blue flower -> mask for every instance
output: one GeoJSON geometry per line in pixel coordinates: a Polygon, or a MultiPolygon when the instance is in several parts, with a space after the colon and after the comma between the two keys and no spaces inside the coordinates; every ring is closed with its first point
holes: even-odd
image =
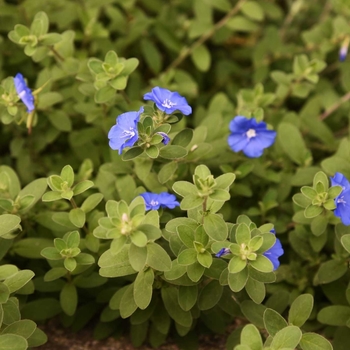
{"type": "Polygon", "coordinates": [[[337,172],[334,176],[330,178],[332,186],[341,186],[343,189],[341,193],[335,198],[335,202],[336,208],[334,211],[334,215],[340,218],[344,225],[350,225],[350,183],[343,174],[337,172]]]}
{"type": "Polygon", "coordinates": [[[229,248],[222,248],[219,252],[214,255],[219,258],[220,257],[230,254],[231,254],[231,252],[229,248]]]}
{"type": "Polygon", "coordinates": [[[251,158],[260,157],[263,153],[264,149],[271,146],[274,142],[276,137],[276,132],[272,130],[268,130],[265,122],[257,122],[255,118],[248,119],[248,118],[241,116],[237,116],[230,122],[230,126],[229,126],[231,133],[228,138],[228,143],[230,147],[233,151],[238,152],[242,150],[245,155],[251,158]]]}
{"type": "MultiPolygon", "coordinates": [[[[280,264],[278,258],[284,254],[284,249],[283,251],[282,245],[279,239],[277,237],[275,243],[269,250],[268,250],[262,254],[266,257],[272,262],[275,271],[279,266],[280,264]]],[[[275,229],[272,229],[270,232],[274,234],[275,234],[275,229]]]]}
{"type": "Polygon", "coordinates": [[[14,78],[14,83],[16,91],[19,97],[25,105],[27,107],[27,111],[28,113],[32,112],[35,108],[34,103],[34,97],[31,90],[27,85],[22,74],[18,73],[14,78]]]}
{"type": "Polygon", "coordinates": [[[344,192],[350,189],[350,184],[346,177],[342,174],[338,172],[336,172],[334,176],[335,177],[330,177],[331,182],[331,186],[341,186],[344,192]]]}
{"type": "Polygon", "coordinates": [[[170,142],[170,138],[166,133],[162,132],[158,132],[156,133],[163,137],[163,140],[162,141],[164,145],[166,145],[170,142]]]}
{"type": "Polygon", "coordinates": [[[117,117],[116,124],[110,130],[108,134],[109,142],[110,147],[114,150],[118,150],[120,155],[125,147],[131,147],[135,144],[138,139],[138,131],[137,124],[139,120],[140,115],[144,110],[142,106],[138,112],[128,112],[124,113],[117,117]]]}
{"type": "Polygon", "coordinates": [[[156,105],[158,109],[159,109],[167,114],[170,114],[178,110],[185,115],[188,115],[192,113],[192,108],[188,104],[186,99],[176,92],[172,92],[166,89],[158,87],[154,87],[152,91],[144,95],[144,99],[153,101],[156,105]]]}
{"type": "Polygon", "coordinates": [[[165,208],[174,209],[175,207],[180,205],[178,201],[176,199],[175,195],[164,192],[158,194],[149,192],[145,192],[139,195],[143,197],[146,205],[146,210],[157,210],[160,208],[165,208]]]}

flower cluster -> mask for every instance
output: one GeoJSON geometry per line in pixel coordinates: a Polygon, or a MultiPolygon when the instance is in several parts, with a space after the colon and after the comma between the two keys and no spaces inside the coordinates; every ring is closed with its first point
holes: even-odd
{"type": "Polygon", "coordinates": [[[264,149],[271,146],[274,142],[276,137],[276,132],[272,130],[268,130],[265,122],[257,122],[255,118],[249,119],[243,116],[237,116],[231,121],[229,126],[231,133],[228,138],[228,143],[231,149],[235,152],[243,151],[245,155],[251,158],[260,157],[263,153],[264,149]]]}
{"type": "Polygon", "coordinates": [[[342,186],[342,192],[335,198],[335,202],[336,208],[334,211],[335,216],[339,217],[344,225],[350,225],[350,184],[346,177],[342,173],[337,172],[334,176],[330,178],[332,186],[342,186]]]}
{"type": "Polygon", "coordinates": [[[19,97],[25,105],[27,107],[27,111],[28,113],[32,112],[35,108],[34,103],[34,97],[31,90],[27,85],[22,74],[18,73],[14,78],[14,85],[17,93],[19,97]]]}
{"type": "MultiPolygon", "coordinates": [[[[144,112],[142,107],[138,112],[126,112],[117,117],[116,124],[110,130],[108,135],[110,147],[114,150],[118,150],[120,155],[125,147],[131,147],[136,143],[139,138],[137,124],[140,118],[140,114],[144,112]]],[[[178,110],[185,115],[188,115],[192,113],[192,109],[188,104],[185,98],[176,92],[172,92],[166,89],[158,87],[155,87],[152,91],[144,95],[144,99],[153,101],[160,110],[167,114],[170,114],[178,110]]],[[[162,132],[158,132],[163,138],[162,142],[166,145],[169,143],[170,139],[166,133],[162,132]]]]}
{"type": "Polygon", "coordinates": [[[146,207],[146,210],[157,210],[160,208],[166,208],[173,209],[181,204],[176,200],[176,199],[175,195],[170,194],[166,192],[159,193],[159,194],[149,192],[145,192],[139,195],[144,199],[146,207]]]}
{"type": "MultiPolygon", "coordinates": [[[[262,254],[266,257],[272,262],[275,271],[279,266],[280,264],[278,258],[284,254],[284,249],[283,251],[282,245],[279,239],[277,237],[275,243],[269,250],[268,250],[262,254]]],[[[231,254],[231,252],[229,248],[222,248],[219,252],[214,255],[217,257],[221,257],[226,255],[231,254]]],[[[269,232],[275,234],[275,229],[273,229],[269,232]]]]}

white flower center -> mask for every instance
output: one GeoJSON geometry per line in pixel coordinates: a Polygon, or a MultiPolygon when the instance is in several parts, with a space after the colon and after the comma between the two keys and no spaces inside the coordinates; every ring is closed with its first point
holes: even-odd
{"type": "Polygon", "coordinates": [[[246,133],[246,135],[248,138],[249,139],[254,138],[252,137],[256,137],[256,131],[253,129],[249,129],[246,133]]]}
{"type": "Polygon", "coordinates": [[[26,91],[24,90],[22,90],[18,95],[21,99],[26,95],[26,91]]]}
{"type": "Polygon", "coordinates": [[[346,200],[345,202],[344,197],[343,195],[342,197],[338,198],[337,203],[341,203],[346,204],[346,200]]]}
{"type": "Polygon", "coordinates": [[[156,206],[160,203],[158,201],[152,200],[151,199],[150,205],[152,206],[156,206]]]}
{"type": "Polygon", "coordinates": [[[163,107],[167,108],[171,108],[177,104],[172,102],[168,99],[165,99],[162,104],[163,107]]]}
{"type": "Polygon", "coordinates": [[[135,137],[135,132],[133,128],[131,128],[131,126],[129,130],[124,130],[123,133],[123,137],[132,138],[134,135],[135,137]]]}

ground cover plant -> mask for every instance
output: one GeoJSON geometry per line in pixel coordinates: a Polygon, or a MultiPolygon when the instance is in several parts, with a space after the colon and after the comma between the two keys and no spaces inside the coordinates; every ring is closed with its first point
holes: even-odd
{"type": "Polygon", "coordinates": [[[44,344],[47,336],[36,325],[58,316],[62,325],[77,331],[92,323],[96,339],[128,332],[135,347],[146,342],[156,348],[172,337],[185,349],[196,349],[199,333],[223,334],[229,325],[238,325],[227,339],[227,349],[244,350],[278,349],[327,350],[346,350],[350,341],[350,181],[350,143],[349,138],[350,62],[346,55],[350,40],[350,3],[346,0],[311,1],[243,0],[88,0],[0,1],[0,260],[0,349],[26,349],[44,344]]]}

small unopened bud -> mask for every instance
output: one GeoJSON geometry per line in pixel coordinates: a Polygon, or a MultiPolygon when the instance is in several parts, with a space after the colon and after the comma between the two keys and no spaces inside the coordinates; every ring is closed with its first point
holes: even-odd
{"type": "Polygon", "coordinates": [[[348,51],[348,49],[350,41],[350,37],[348,36],[346,36],[342,43],[339,53],[339,60],[342,62],[346,59],[348,51]]]}
{"type": "Polygon", "coordinates": [[[197,146],[196,144],[192,146],[190,150],[192,152],[198,148],[198,144],[197,146]]]}

